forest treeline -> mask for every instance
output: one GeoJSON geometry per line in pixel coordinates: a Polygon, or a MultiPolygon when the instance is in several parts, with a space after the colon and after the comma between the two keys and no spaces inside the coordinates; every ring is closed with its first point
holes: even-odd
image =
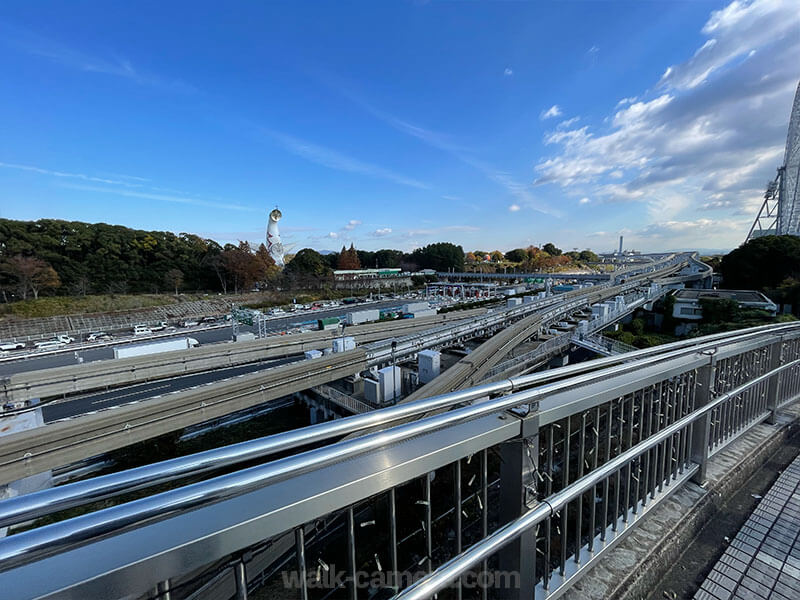
{"type": "Polygon", "coordinates": [[[323,288],[330,284],[333,269],[396,268],[413,272],[421,269],[448,270],[480,269],[490,273],[512,264],[524,269],[555,269],[581,262],[597,261],[597,256],[589,251],[564,253],[552,244],[516,249],[506,252],[477,250],[465,253],[462,247],[448,242],[437,242],[408,252],[392,249],[369,251],[343,247],[340,252],[322,254],[308,247],[286,257],[287,265],[283,271],[275,265],[264,244],[254,247],[247,242],[222,245],[215,241],[192,234],[139,230],[117,225],[48,219],[25,221],[0,219],[0,292],[4,301],[27,299],[43,293],[69,295],[179,292],[183,291],[238,292],[259,288],[323,288]]]}

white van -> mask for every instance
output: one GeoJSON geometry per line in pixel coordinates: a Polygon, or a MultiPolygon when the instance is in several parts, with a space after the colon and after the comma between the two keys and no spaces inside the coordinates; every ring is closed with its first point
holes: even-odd
{"type": "Polygon", "coordinates": [[[152,334],[152,331],[148,326],[144,325],[136,325],[133,330],[134,335],[147,335],[152,334]]]}
{"type": "Polygon", "coordinates": [[[59,349],[65,345],[64,343],[58,340],[49,340],[47,341],[39,342],[35,343],[36,351],[45,351],[59,349]]]}

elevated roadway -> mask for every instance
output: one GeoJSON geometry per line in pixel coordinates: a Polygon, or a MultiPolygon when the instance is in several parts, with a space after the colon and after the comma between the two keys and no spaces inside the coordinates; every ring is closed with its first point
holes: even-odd
{"type": "MultiPolygon", "coordinates": [[[[373,365],[387,364],[393,356],[400,356],[506,327],[511,321],[516,323],[486,348],[487,360],[492,364],[500,360],[491,358],[492,351],[504,355],[541,325],[541,317],[531,316],[543,312],[553,318],[591,299],[609,297],[648,278],[665,275],[684,265],[685,261],[679,257],[651,267],[648,273],[634,275],[637,279],[623,285],[583,289],[529,304],[477,315],[430,329],[430,323],[421,332],[395,340],[394,348],[389,340],[318,359],[293,363],[192,389],[184,390],[142,402],[7,436],[0,448],[0,482],[6,482],[70,463],[261,404],[268,401],[358,373],[373,365]]],[[[467,368],[456,370],[440,384],[451,389],[462,387],[481,365],[470,361],[467,368]]],[[[164,366],[163,357],[150,368],[156,371],[164,366]]],[[[310,340],[304,339],[294,342],[299,349],[310,340]]],[[[386,339],[386,331],[376,330],[375,335],[386,339]]],[[[278,347],[273,352],[291,354],[287,349],[278,347]]]]}

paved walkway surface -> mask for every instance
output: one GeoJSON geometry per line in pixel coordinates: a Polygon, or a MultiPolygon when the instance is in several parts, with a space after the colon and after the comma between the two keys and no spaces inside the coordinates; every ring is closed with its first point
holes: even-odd
{"type": "Polygon", "coordinates": [[[695,600],[761,600],[765,599],[786,600],[797,600],[800,596],[800,458],[799,456],[780,476],[732,541],[695,596],[695,600]]]}

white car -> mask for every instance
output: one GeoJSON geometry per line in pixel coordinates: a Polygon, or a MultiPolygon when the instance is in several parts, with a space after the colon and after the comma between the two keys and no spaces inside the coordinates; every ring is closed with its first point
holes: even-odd
{"type": "Polygon", "coordinates": [[[59,349],[65,345],[65,343],[59,340],[48,340],[35,343],[35,347],[37,351],[43,351],[59,349]]]}
{"type": "Polygon", "coordinates": [[[0,351],[11,351],[25,348],[25,343],[21,342],[6,342],[0,344],[0,351]]]}
{"type": "Polygon", "coordinates": [[[89,342],[102,341],[111,340],[112,336],[107,333],[103,332],[95,332],[97,333],[92,333],[87,336],[87,341],[89,342]]]}
{"type": "Polygon", "coordinates": [[[199,321],[190,320],[186,320],[181,323],[182,328],[183,327],[194,327],[199,325],[199,321]]]}

